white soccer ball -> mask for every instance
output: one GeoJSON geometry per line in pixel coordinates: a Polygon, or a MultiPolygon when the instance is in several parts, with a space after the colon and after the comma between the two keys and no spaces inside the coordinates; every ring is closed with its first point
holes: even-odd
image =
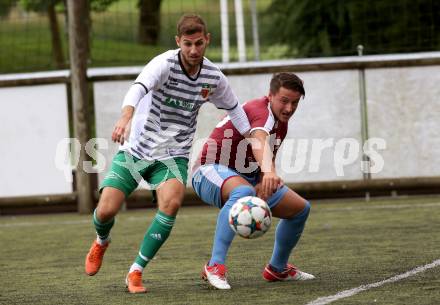
{"type": "Polygon", "coordinates": [[[234,203],[229,212],[229,223],[231,228],[240,236],[244,238],[251,239],[259,237],[269,230],[271,223],[272,215],[269,207],[265,201],[257,197],[251,196],[241,198],[234,203]]]}

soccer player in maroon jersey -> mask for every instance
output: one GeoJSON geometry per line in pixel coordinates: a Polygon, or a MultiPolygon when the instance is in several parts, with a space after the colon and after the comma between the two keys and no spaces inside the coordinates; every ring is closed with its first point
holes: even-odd
{"type": "Polygon", "coordinates": [[[292,73],[278,73],[272,77],[268,96],[249,101],[243,105],[251,126],[250,139],[245,139],[235,128],[228,116],[216,126],[203,148],[193,174],[192,185],[198,195],[203,201],[220,209],[217,222],[211,258],[203,268],[202,277],[212,286],[219,289],[231,289],[226,277],[226,268],[225,263],[228,250],[236,233],[229,227],[228,218],[229,210],[238,199],[247,196],[257,196],[267,201],[273,215],[281,219],[276,229],[274,247],[272,256],[262,273],[264,279],[268,281],[301,280],[313,280],[314,276],[300,270],[288,261],[290,254],[300,238],[310,211],[310,203],[285,185],[275,170],[275,157],[279,147],[287,134],[288,122],[296,110],[301,99],[305,94],[303,82],[298,76],[292,73]]]}

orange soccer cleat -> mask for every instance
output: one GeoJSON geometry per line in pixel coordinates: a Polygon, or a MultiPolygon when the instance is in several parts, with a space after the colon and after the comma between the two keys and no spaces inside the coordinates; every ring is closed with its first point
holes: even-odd
{"type": "Polygon", "coordinates": [[[103,259],[104,254],[109,244],[108,241],[105,245],[101,245],[95,240],[92,245],[86,257],[85,262],[85,272],[90,276],[92,276],[96,274],[99,270],[101,266],[103,259]]]}
{"type": "Polygon", "coordinates": [[[147,291],[145,287],[143,286],[142,281],[142,272],[135,270],[135,271],[128,273],[127,277],[126,278],[126,285],[130,293],[146,293],[147,291]]]}

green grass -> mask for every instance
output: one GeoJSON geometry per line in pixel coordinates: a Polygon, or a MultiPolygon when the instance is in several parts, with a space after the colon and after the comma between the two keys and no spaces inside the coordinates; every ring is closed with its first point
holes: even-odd
{"type": "MultiPolygon", "coordinates": [[[[440,197],[419,197],[398,200],[350,201],[315,202],[306,229],[293,257],[293,261],[304,270],[317,276],[317,280],[300,283],[267,283],[262,280],[260,271],[271,255],[275,226],[262,238],[255,240],[234,239],[228,258],[229,278],[232,291],[217,291],[208,289],[199,278],[200,269],[209,257],[217,209],[208,207],[187,207],[181,209],[171,236],[144,273],[144,280],[149,290],[146,295],[130,295],[125,291],[124,277],[138,250],[139,243],[154,214],[154,210],[141,210],[121,212],[118,216],[112,235],[113,241],[107,253],[100,273],[93,277],[86,276],[83,270],[84,258],[94,236],[90,217],[71,214],[6,217],[0,217],[0,304],[244,304],[305,304],[317,298],[332,295],[344,290],[384,280],[440,258],[440,197]]],[[[437,304],[440,299],[440,268],[438,267],[400,281],[363,292],[331,304],[437,304]]]]}

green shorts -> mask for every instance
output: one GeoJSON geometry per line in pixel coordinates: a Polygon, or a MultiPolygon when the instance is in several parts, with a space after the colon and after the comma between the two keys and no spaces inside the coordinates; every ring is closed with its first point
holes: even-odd
{"type": "Polygon", "coordinates": [[[113,159],[110,171],[107,174],[100,186],[100,193],[104,187],[113,187],[123,191],[127,198],[137,187],[143,178],[150,185],[153,190],[157,188],[162,183],[170,179],[177,178],[182,184],[186,185],[188,173],[188,159],[181,157],[172,158],[165,160],[156,160],[150,161],[138,159],[127,152],[119,151],[113,159]]]}

